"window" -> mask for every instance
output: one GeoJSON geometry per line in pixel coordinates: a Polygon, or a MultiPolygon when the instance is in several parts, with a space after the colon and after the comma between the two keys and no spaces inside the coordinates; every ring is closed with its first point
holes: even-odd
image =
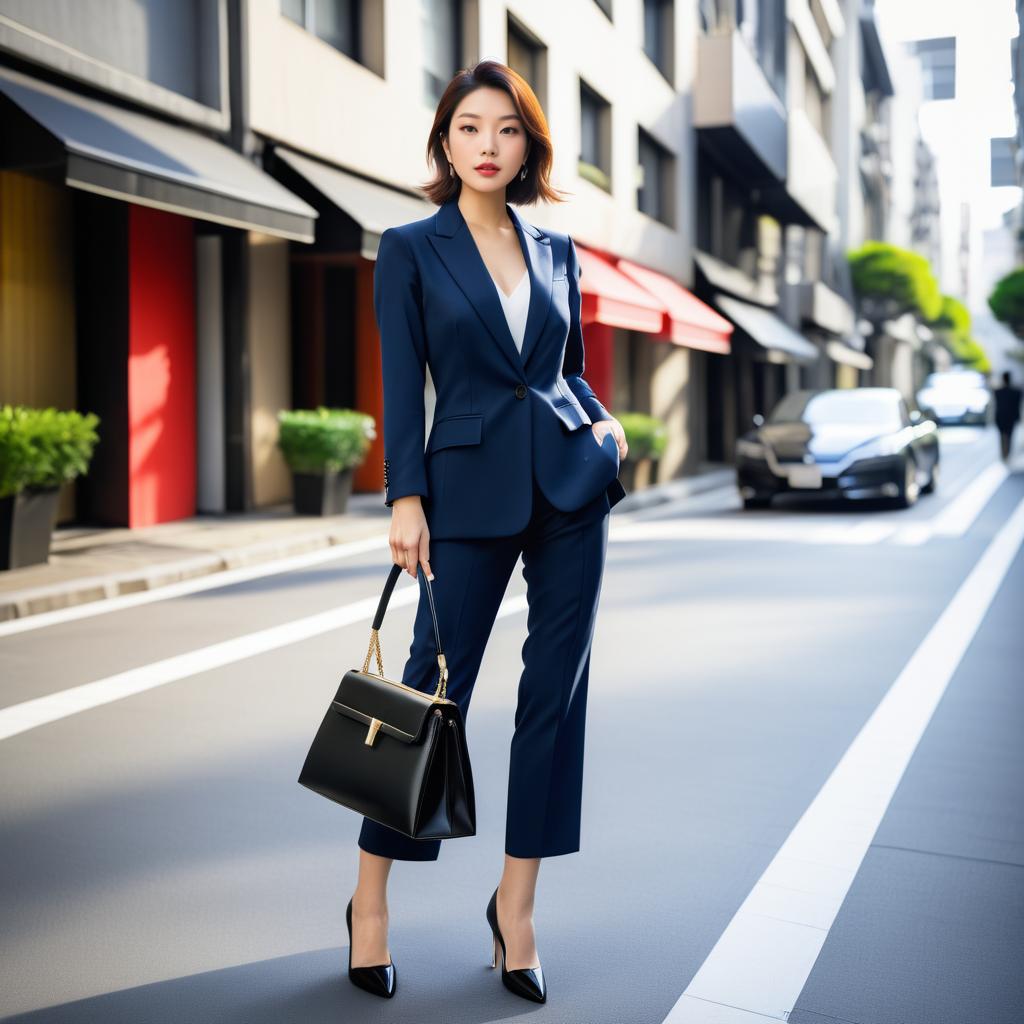
{"type": "Polygon", "coordinates": [[[1018,185],[1014,155],[1014,139],[1009,137],[997,137],[990,140],[991,187],[997,187],[1018,185]]]}
{"type": "Polygon", "coordinates": [[[506,63],[527,81],[543,105],[543,98],[546,92],[546,47],[524,27],[510,18],[507,31],[507,50],[506,63]]]}
{"type": "Polygon", "coordinates": [[[583,177],[607,191],[611,192],[611,107],[596,91],[580,81],[580,109],[581,147],[579,159],[579,174],[583,177]]]}
{"type": "Polygon", "coordinates": [[[697,247],[723,261],[742,270],[751,278],[755,277],[758,248],[758,214],[750,198],[749,189],[725,172],[702,145],[698,150],[697,165],[697,247]]]}
{"type": "Polygon", "coordinates": [[[955,99],[956,45],[956,37],[940,37],[938,38],[918,40],[909,44],[909,48],[919,59],[922,71],[923,94],[925,100],[955,99]]]}
{"type": "Polygon", "coordinates": [[[353,59],[360,60],[359,45],[359,0],[281,0],[282,14],[353,59]]]}
{"type": "Polygon", "coordinates": [[[420,14],[424,45],[424,102],[431,108],[436,106],[449,82],[459,68],[458,56],[461,51],[461,29],[458,0],[420,0],[420,14]]]}
{"type": "Polygon", "coordinates": [[[702,31],[708,34],[728,33],[738,29],[775,92],[785,101],[786,75],[786,47],[787,33],[786,0],[698,0],[698,14],[702,31]]]}
{"type": "Polygon", "coordinates": [[[670,83],[673,79],[674,0],[644,0],[643,13],[643,49],[649,58],[670,83]]]}
{"type": "Polygon", "coordinates": [[[671,154],[641,127],[638,132],[638,174],[637,209],[669,226],[674,226],[673,205],[673,169],[674,161],[671,154]]]}

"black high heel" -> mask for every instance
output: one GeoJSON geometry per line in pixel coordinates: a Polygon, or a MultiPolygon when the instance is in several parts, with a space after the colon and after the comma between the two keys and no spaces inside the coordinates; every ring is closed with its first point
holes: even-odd
{"type": "Polygon", "coordinates": [[[395,964],[391,962],[387,964],[357,967],[352,967],[352,899],[350,899],[346,911],[346,920],[349,938],[348,977],[357,986],[373,994],[390,999],[395,993],[397,984],[397,973],[395,964]]]}
{"type": "Polygon", "coordinates": [[[505,966],[505,943],[498,924],[496,904],[497,900],[497,887],[486,908],[486,917],[492,931],[493,945],[491,968],[496,967],[499,945],[501,950],[502,981],[505,987],[517,995],[539,1003],[545,1003],[547,994],[542,968],[521,968],[508,971],[505,966]]]}

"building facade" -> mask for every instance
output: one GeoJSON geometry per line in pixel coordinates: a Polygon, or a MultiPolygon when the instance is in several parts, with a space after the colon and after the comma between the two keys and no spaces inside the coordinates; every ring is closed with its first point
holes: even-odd
{"type": "MultiPolygon", "coordinates": [[[[655,470],[660,481],[732,460],[735,439],[792,387],[868,384],[878,371],[856,332],[844,250],[888,231],[887,101],[892,91],[869,0],[576,0],[560,4],[490,0],[216,0],[199,5],[113,0],[74,18],[67,6],[0,0],[0,289],[0,400],[96,411],[103,419],[94,468],[62,497],[61,520],[134,526],[206,512],[239,511],[289,501],[290,477],[276,444],[278,410],[322,405],[357,408],[382,420],[380,357],[372,300],[374,259],[382,231],[434,211],[418,189],[431,175],[423,155],[437,100],[455,71],[488,56],[506,62],[529,80],[544,107],[555,146],[554,182],[572,201],[523,211],[528,220],[572,235],[580,252],[587,379],[611,411],[648,413],[667,424],[669,443],[655,470]]],[[[382,437],[354,477],[356,491],[383,487],[382,437]]],[[[424,416],[433,416],[429,375],[424,416]]]]}

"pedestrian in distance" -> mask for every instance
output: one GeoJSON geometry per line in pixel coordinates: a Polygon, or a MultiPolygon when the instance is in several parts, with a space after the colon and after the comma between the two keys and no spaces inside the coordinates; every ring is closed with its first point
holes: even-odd
{"type": "MultiPolygon", "coordinates": [[[[626,493],[617,477],[627,446],[623,429],[585,381],[579,258],[570,235],[534,226],[511,206],[563,200],[549,182],[554,152],[543,110],[528,83],[507,65],[488,59],[457,73],[438,102],[426,155],[437,171],[422,190],[440,208],[426,218],[386,229],[381,235],[374,277],[374,301],[382,353],[385,504],[393,510],[389,540],[393,562],[419,580],[419,600],[409,654],[401,679],[417,689],[434,691],[438,666],[424,575],[431,587],[448,667],[447,694],[467,715],[482,656],[511,574],[522,555],[529,607],[509,764],[503,863],[496,889],[483,911],[491,931],[493,968],[500,954],[502,982],[514,994],[541,1003],[548,997],[532,924],[540,860],[579,851],[585,719],[592,642],[606,553],[609,512],[626,493]],[[437,395],[432,424],[425,444],[425,369],[429,368],[437,395]]],[[[439,857],[441,839],[414,839],[364,816],[359,837],[359,875],[348,909],[351,981],[385,998],[396,992],[397,972],[388,947],[387,879],[394,860],[433,861],[439,857]]]]}
{"type": "Polygon", "coordinates": [[[1013,434],[1021,413],[1022,390],[1012,384],[1010,372],[1004,371],[1002,375],[1002,385],[994,391],[995,409],[995,420],[1000,436],[1001,458],[1007,460],[1011,451],[1013,434]]]}

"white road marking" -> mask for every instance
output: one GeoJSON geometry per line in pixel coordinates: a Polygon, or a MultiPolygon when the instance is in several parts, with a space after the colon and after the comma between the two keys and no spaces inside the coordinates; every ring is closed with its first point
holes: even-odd
{"type": "Polygon", "coordinates": [[[786,1020],[792,1011],[894,793],[940,699],[991,604],[1024,539],[1024,504],[1022,500],[990,544],[834,769],[741,906],[666,1018],[667,1024],[757,1024],[765,1019],[786,1020]]]}
{"type": "MultiPolygon", "coordinates": [[[[381,597],[376,594],[302,619],[268,628],[125,671],[109,677],[0,709],[0,741],[39,726],[172,682],[292,644],[365,620],[372,621],[381,597]]],[[[417,603],[420,585],[409,577],[408,586],[396,586],[387,608],[417,603]]]]}
{"type": "Polygon", "coordinates": [[[0,638],[62,623],[228,586],[243,582],[322,564],[330,561],[389,547],[387,532],[368,537],[253,565],[215,572],[148,590],[94,601],[48,612],[44,612],[0,623],[0,638]]]}
{"type": "Polygon", "coordinates": [[[1007,466],[1001,462],[993,462],[974,478],[966,488],[935,517],[931,521],[933,536],[959,537],[964,535],[974,522],[992,496],[1008,475],[1007,466]]]}

